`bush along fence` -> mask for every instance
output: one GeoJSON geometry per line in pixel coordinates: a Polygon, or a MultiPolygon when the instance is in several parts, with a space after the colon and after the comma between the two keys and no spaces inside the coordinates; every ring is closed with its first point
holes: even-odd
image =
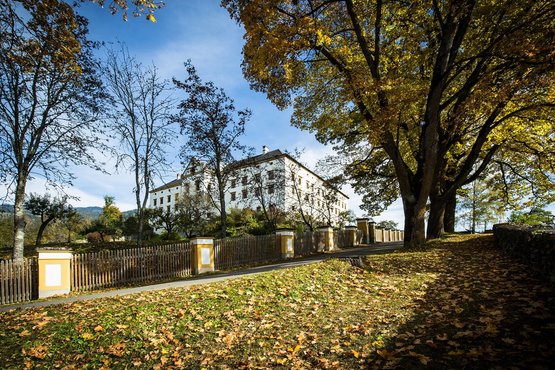
{"type": "Polygon", "coordinates": [[[551,282],[555,284],[555,230],[543,231],[528,227],[505,223],[493,225],[493,231],[495,244],[506,253],[516,258],[529,265],[535,271],[551,282]]]}
{"type": "Polygon", "coordinates": [[[351,226],[341,230],[335,230],[330,227],[319,228],[313,232],[296,233],[291,229],[278,229],[274,235],[254,236],[217,240],[207,237],[194,238],[189,242],[182,242],[153,246],[83,253],[74,253],[70,250],[58,248],[38,249],[38,258],[26,258],[23,262],[7,261],[0,261],[0,303],[5,304],[23,302],[76,291],[86,291],[174,279],[219,270],[227,270],[239,267],[271,262],[365,244],[387,241],[401,241],[402,232],[376,228],[374,224],[361,222],[358,226],[351,226]]]}

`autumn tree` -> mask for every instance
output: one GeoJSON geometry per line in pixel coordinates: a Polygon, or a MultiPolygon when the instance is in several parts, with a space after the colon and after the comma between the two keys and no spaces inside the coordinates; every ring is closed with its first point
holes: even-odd
{"type": "Polygon", "coordinates": [[[98,146],[99,126],[96,122],[100,112],[100,103],[103,97],[100,81],[96,73],[96,65],[92,55],[93,44],[87,40],[87,23],[85,19],[75,14],[71,6],[59,0],[43,1],[10,1],[2,0],[0,4],[0,174],[0,178],[14,194],[14,259],[23,258],[23,249],[25,228],[24,209],[25,190],[29,177],[42,176],[50,182],[70,181],[72,177],[68,169],[70,164],[86,164],[98,169],[98,164],[89,149],[94,146],[98,146]]]}
{"type": "Polygon", "coordinates": [[[168,96],[168,87],[166,82],[160,79],[155,66],[144,66],[131,56],[126,48],[122,46],[120,50],[116,51],[112,50],[108,51],[106,64],[104,68],[108,90],[112,98],[113,109],[109,114],[111,121],[111,126],[120,143],[120,149],[118,165],[121,164],[134,175],[134,191],[137,214],[138,227],[137,232],[137,245],[141,245],[143,230],[145,222],[145,214],[150,190],[156,176],[160,177],[162,172],[168,168],[166,147],[171,140],[172,132],[169,126],[169,110],[172,103],[168,96]]]}
{"type": "Polygon", "coordinates": [[[102,211],[98,218],[94,220],[88,231],[97,232],[100,234],[101,241],[107,241],[108,236],[113,238],[121,235],[123,218],[121,211],[115,204],[115,197],[106,195],[104,198],[105,203],[102,209],[102,211]]]}
{"type": "Polygon", "coordinates": [[[77,0],[72,3],[78,6],[78,2],[91,2],[96,3],[102,7],[107,6],[111,14],[121,13],[123,20],[127,22],[129,13],[130,12],[133,17],[139,17],[144,15],[144,18],[152,22],[156,22],[155,14],[155,10],[160,8],[165,5],[163,1],[147,0],[77,0]]]}
{"type": "Polygon", "coordinates": [[[182,147],[181,157],[186,164],[193,159],[203,161],[207,169],[214,178],[214,189],[209,189],[209,184],[205,184],[206,192],[212,199],[213,204],[220,214],[221,232],[222,237],[226,237],[226,211],[225,192],[228,185],[229,173],[225,171],[225,167],[234,161],[234,154],[245,153],[246,147],[239,142],[239,137],[244,134],[245,126],[250,117],[251,113],[248,109],[242,110],[237,110],[232,99],[228,97],[223,89],[217,87],[211,82],[203,82],[198,75],[195,68],[190,61],[186,61],[185,66],[187,77],[185,81],[173,80],[176,87],[184,91],[188,95],[178,106],[181,112],[173,117],[172,121],[180,125],[182,133],[187,137],[187,142],[182,147]]]}
{"type": "Polygon", "coordinates": [[[293,124],[301,128],[314,131],[320,141],[342,145],[366,145],[370,154],[388,158],[393,168],[405,215],[405,245],[421,246],[424,242],[426,206],[431,201],[428,237],[441,235],[446,205],[460,187],[475,180],[490,163],[499,149],[515,139],[514,129],[520,127],[518,139],[526,139],[526,131],[535,133],[530,138],[553,133],[550,118],[553,107],[553,63],[555,8],[551,0],[487,3],[473,0],[411,3],[340,0],[301,1],[223,0],[222,5],[245,27],[244,74],[256,90],[265,92],[278,107],[294,106],[293,124]]]}
{"type": "Polygon", "coordinates": [[[66,196],[53,198],[48,194],[43,195],[31,194],[29,198],[25,203],[25,208],[32,214],[40,217],[40,226],[38,230],[35,245],[41,245],[43,234],[47,226],[66,217],[74,209],[68,202],[68,197],[66,196]]]}

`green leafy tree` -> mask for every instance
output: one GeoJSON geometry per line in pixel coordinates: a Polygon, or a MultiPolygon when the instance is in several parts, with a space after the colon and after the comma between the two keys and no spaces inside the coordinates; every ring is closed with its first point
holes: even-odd
{"type": "Polygon", "coordinates": [[[163,230],[163,239],[172,240],[179,238],[179,234],[182,216],[181,212],[173,211],[167,209],[157,208],[153,209],[149,216],[150,221],[154,228],[163,230]]]}
{"type": "Polygon", "coordinates": [[[518,211],[512,212],[510,216],[509,221],[514,223],[533,226],[544,226],[549,225],[553,226],[555,217],[551,212],[540,208],[531,208],[529,212],[518,211]]]}
{"type": "Polygon", "coordinates": [[[70,243],[72,242],[72,236],[82,230],[86,227],[86,221],[81,214],[80,214],[74,209],[70,209],[63,217],[61,220],[61,224],[65,229],[67,233],[67,242],[70,243]]]}
{"type": "Polygon", "coordinates": [[[31,194],[24,207],[32,213],[32,214],[40,217],[40,226],[37,233],[35,245],[40,245],[42,242],[44,232],[47,226],[59,220],[62,220],[72,212],[75,212],[72,206],[68,204],[68,197],[64,196],[60,198],[56,197],[52,198],[49,194],[41,195],[35,194],[31,194]]]}
{"type": "Polygon", "coordinates": [[[91,232],[98,232],[102,241],[107,241],[108,236],[113,238],[122,235],[122,226],[123,218],[121,212],[114,202],[114,197],[110,196],[105,196],[104,198],[105,204],[99,217],[93,221],[91,226],[88,231],[91,232]]]}
{"type": "Polygon", "coordinates": [[[483,230],[487,230],[487,225],[502,219],[505,212],[505,205],[496,189],[491,184],[492,179],[479,179],[464,187],[459,190],[458,195],[459,200],[458,203],[460,218],[460,223],[468,225],[468,230],[472,233],[476,233],[479,225],[483,225],[483,230]]]}
{"type": "Polygon", "coordinates": [[[384,220],[377,222],[376,226],[381,227],[379,228],[396,229],[398,224],[395,222],[391,220],[384,220]]]}
{"type": "Polygon", "coordinates": [[[339,216],[339,220],[338,227],[343,228],[347,226],[355,225],[356,221],[356,215],[352,209],[350,209],[346,211],[340,212],[339,216]]]}
{"type": "Polygon", "coordinates": [[[200,193],[195,193],[194,195],[188,194],[184,194],[181,196],[177,205],[177,211],[180,215],[179,220],[179,231],[184,233],[186,237],[190,238],[194,236],[199,236],[206,233],[211,216],[212,207],[207,195],[200,193]]]}

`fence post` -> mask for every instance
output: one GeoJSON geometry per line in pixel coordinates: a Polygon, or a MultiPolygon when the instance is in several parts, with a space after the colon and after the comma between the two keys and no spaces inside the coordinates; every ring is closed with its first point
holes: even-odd
{"type": "Polygon", "coordinates": [[[373,221],[369,223],[369,244],[375,244],[377,240],[376,231],[376,222],[373,221]]]}
{"type": "Polygon", "coordinates": [[[358,229],[362,231],[363,236],[362,237],[362,243],[365,244],[370,244],[369,222],[369,218],[357,218],[356,220],[358,229]]]}
{"type": "Polygon", "coordinates": [[[275,233],[278,240],[278,244],[280,245],[281,257],[283,259],[294,258],[294,233],[293,229],[287,228],[281,228],[277,229],[275,233]]]}
{"type": "Polygon", "coordinates": [[[383,235],[382,233],[383,237],[383,242],[389,242],[389,229],[384,227],[383,229],[382,227],[383,235]]]}
{"type": "Polygon", "coordinates": [[[192,254],[193,274],[200,274],[214,271],[214,241],[212,237],[195,237],[190,240],[192,254]]]}
{"type": "MultiPolygon", "coordinates": [[[[332,227],[325,226],[323,227],[319,227],[317,228],[317,232],[322,236],[321,239],[323,242],[323,250],[326,251],[330,251],[335,249],[334,240],[334,231],[332,227]]],[[[317,249],[320,250],[320,248],[317,249]]]]}
{"type": "Polygon", "coordinates": [[[41,249],[36,251],[38,252],[38,258],[39,286],[38,291],[39,299],[62,294],[68,294],[71,290],[71,270],[72,252],[66,249],[41,249]]]}
{"type": "Polygon", "coordinates": [[[357,226],[347,226],[346,225],[345,230],[347,234],[346,240],[347,244],[346,247],[354,247],[357,243],[356,237],[357,233],[357,226]]]}

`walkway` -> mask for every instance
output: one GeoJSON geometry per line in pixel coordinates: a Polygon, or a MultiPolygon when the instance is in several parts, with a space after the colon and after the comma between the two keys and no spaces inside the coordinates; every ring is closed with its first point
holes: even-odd
{"type": "Polygon", "coordinates": [[[403,242],[393,242],[391,243],[382,243],[349,249],[296,259],[287,262],[265,265],[227,272],[193,277],[182,280],[158,284],[104,291],[96,293],[64,297],[59,297],[33,302],[0,306],[0,312],[15,309],[24,309],[64,304],[93,299],[121,296],[144,292],[175,288],[183,288],[192,286],[205,284],[253,275],[281,269],[292,268],[315,263],[318,263],[330,258],[345,257],[354,257],[385,253],[390,252],[401,247],[403,242]]]}

